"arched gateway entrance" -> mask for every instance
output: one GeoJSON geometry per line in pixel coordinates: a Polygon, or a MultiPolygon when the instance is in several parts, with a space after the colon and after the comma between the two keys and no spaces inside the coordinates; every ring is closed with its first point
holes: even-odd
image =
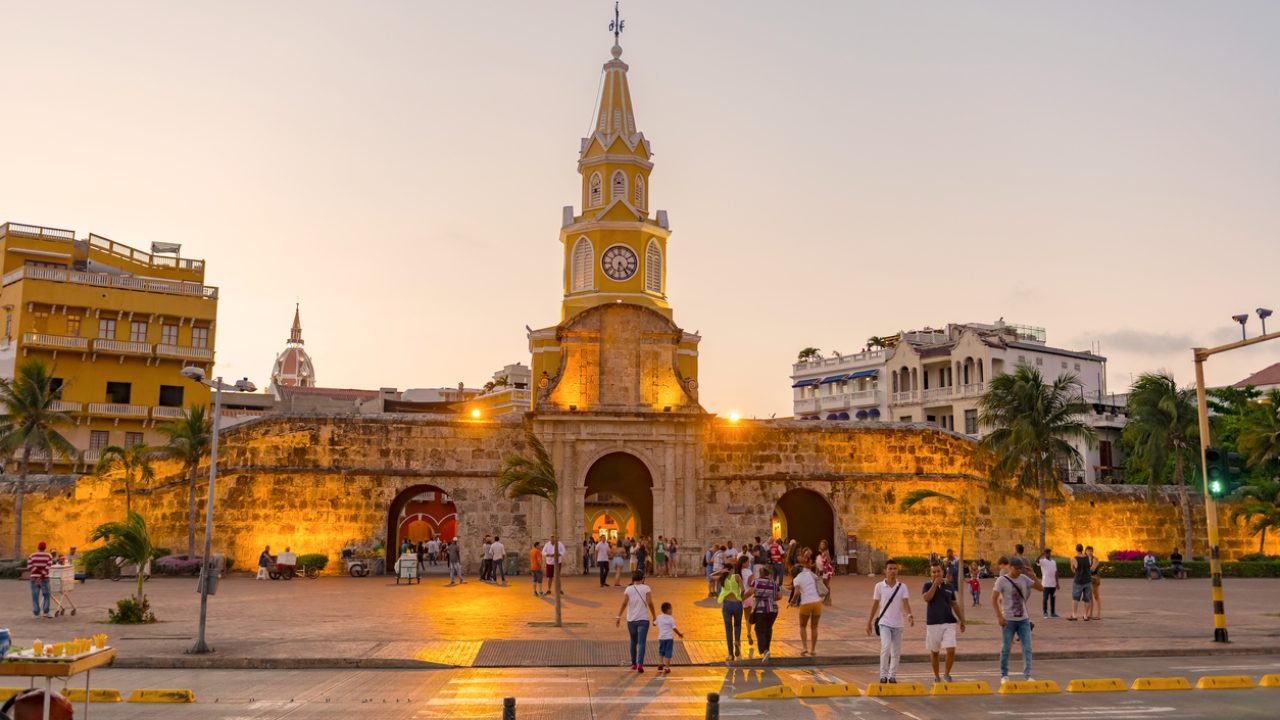
{"type": "Polygon", "coordinates": [[[598,537],[602,528],[612,537],[646,537],[653,533],[653,481],[647,466],[636,457],[624,452],[616,452],[604,456],[595,462],[588,471],[585,482],[584,527],[598,537]]]}
{"type": "Polygon", "coordinates": [[[385,553],[386,551],[387,568],[393,568],[401,542],[407,539],[415,543],[435,538],[447,542],[453,539],[457,532],[457,513],[456,506],[444,490],[432,485],[415,485],[403,490],[392,500],[388,513],[385,553]]]}
{"type": "Polygon", "coordinates": [[[828,501],[818,493],[808,489],[794,489],[787,492],[779,499],[773,514],[773,532],[775,536],[785,539],[792,538],[796,540],[801,548],[808,547],[817,552],[821,540],[826,540],[834,561],[836,554],[834,542],[835,532],[835,522],[834,513],[828,501]]]}

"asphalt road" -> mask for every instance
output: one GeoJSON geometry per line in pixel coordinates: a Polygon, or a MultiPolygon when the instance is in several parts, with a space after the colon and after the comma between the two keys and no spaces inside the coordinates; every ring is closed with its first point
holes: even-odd
{"type": "MultiPolygon", "coordinates": [[[[1006,718],[1126,720],[1192,718],[1275,718],[1280,689],[1001,696],[882,699],[865,697],[817,700],[733,700],[734,693],[779,682],[774,670],[683,667],[664,677],[611,668],[407,670],[106,670],[93,674],[94,687],[114,687],[126,694],[136,688],[191,688],[199,699],[195,705],[92,704],[89,717],[95,720],[138,720],[178,718],[240,720],[379,718],[389,720],[449,718],[500,718],[503,696],[517,697],[517,718],[559,720],[642,718],[703,718],[707,692],[722,693],[722,718],[930,718],[1002,720],[1006,718]]],[[[1122,677],[1126,683],[1139,676],[1185,676],[1193,683],[1202,675],[1244,674],[1257,679],[1265,673],[1280,673],[1280,654],[1263,656],[1134,658],[1037,662],[1035,679],[1056,679],[1062,687],[1072,678],[1122,677]]],[[[809,673],[816,682],[854,682],[861,686],[876,679],[873,665],[782,670],[789,673],[809,673]]],[[[985,680],[995,688],[999,679],[995,663],[957,664],[955,680],[985,680]]],[[[903,666],[899,680],[929,683],[933,675],[926,664],[903,666]]]]}

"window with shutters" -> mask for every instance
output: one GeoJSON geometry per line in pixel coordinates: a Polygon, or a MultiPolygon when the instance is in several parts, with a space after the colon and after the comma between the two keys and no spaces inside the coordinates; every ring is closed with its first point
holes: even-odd
{"type": "Polygon", "coordinates": [[[90,434],[89,449],[94,450],[99,450],[109,446],[109,431],[91,430],[90,434]]]}
{"type": "Polygon", "coordinates": [[[164,324],[162,327],[162,343],[168,345],[177,345],[178,341],[178,326],[170,324],[164,324]]]}
{"type": "Polygon", "coordinates": [[[209,329],[206,327],[192,327],[192,336],[191,346],[195,348],[208,348],[208,335],[209,329]]]}
{"type": "Polygon", "coordinates": [[[576,243],[572,254],[571,271],[571,290],[575,292],[585,290],[593,289],[593,271],[594,267],[593,258],[593,245],[587,237],[581,237],[576,243]]]}
{"type": "Polygon", "coordinates": [[[646,252],[645,273],[645,290],[652,293],[662,294],[662,255],[661,250],[657,242],[651,239],[648,244],[646,252]]]}
{"type": "Polygon", "coordinates": [[[102,339],[114,339],[116,328],[116,320],[113,319],[99,318],[99,328],[98,337],[102,339]]]}
{"type": "Polygon", "coordinates": [[[593,173],[589,181],[589,207],[596,207],[602,204],[602,179],[599,173],[593,173]]]}
{"type": "Polygon", "coordinates": [[[146,342],[148,325],[146,322],[132,321],[130,329],[130,340],[133,342],[142,343],[146,342]]]}
{"type": "Polygon", "coordinates": [[[130,446],[144,444],[144,435],[140,432],[125,432],[125,446],[128,447],[130,446]]]}
{"type": "Polygon", "coordinates": [[[636,208],[642,210],[646,208],[645,189],[645,183],[642,175],[636,174],[634,182],[634,204],[636,208]]]}
{"type": "Polygon", "coordinates": [[[626,190],[626,181],[625,174],[619,170],[613,174],[611,182],[612,186],[611,193],[611,200],[625,200],[626,190]]]}

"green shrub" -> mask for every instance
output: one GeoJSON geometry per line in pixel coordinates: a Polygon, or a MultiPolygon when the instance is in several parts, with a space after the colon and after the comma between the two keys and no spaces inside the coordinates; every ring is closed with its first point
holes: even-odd
{"type": "Polygon", "coordinates": [[[1280,562],[1280,556],[1274,555],[1267,555],[1259,553],[1250,553],[1238,558],[1238,562],[1280,562]]]}
{"type": "Polygon", "coordinates": [[[888,558],[897,562],[900,574],[907,575],[927,575],[930,562],[928,557],[916,556],[898,556],[900,557],[888,558]]]}
{"type": "Polygon", "coordinates": [[[85,552],[80,556],[80,560],[83,565],[83,571],[87,576],[96,577],[106,577],[107,567],[107,563],[111,560],[105,546],[103,546],[85,552]]]}
{"type": "Polygon", "coordinates": [[[25,559],[21,560],[10,560],[0,561],[0,578],[9,579],[20,579],[25,568],[25,559]]]}
{"type": "Polygon", "coordinates": [[[140,604],[133,598],[127,598],[117,601],[117,610],[108,610],[109,622],[115,624],[148,624],[158,622],[156,617],[150,608],[148,599],[144,596],[140,604]]]}
{"type": "Polygon", "coordinates": [[[1266,562],[1248,561],[1246,562],[1229,562],[1223,563],[1223,575],[1227,577],[1248,578],[1280,578],[1280,562],[1266,562]]]}
{"type": "Polygon", "coordinates": [[[172,555],[172,551],[168,548],[153,548],[151,560],[154,561],[160,558],[172,555]]]}
{"type": "Polygon", "coordinates": [[[300,554],[297,559],[297,566],[300,572],[303,567],[314,567],[320,571],[324,570],[329,560],[327,554],[317,553],[300,554]]]}

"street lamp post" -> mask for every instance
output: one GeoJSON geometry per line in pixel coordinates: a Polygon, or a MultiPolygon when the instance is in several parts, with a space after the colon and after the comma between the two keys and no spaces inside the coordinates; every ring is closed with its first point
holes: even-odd
{"type": "Polygon", "coordinates": [[[211,555],[211,540],[213,528],[214,504],[217,468],[221,396],[223,389],[252,392],[257,388],[246,378],[238,381],[233,385],[224,385],[221,376],[210,381],[205,378],[205,370],[197,366],[183,367],[181,372],[186,377],[214,389],[214,410],[212,418],[212,429],[204,543],[200,579],[200,609],[198,635],[196,643],[189,652],[193,654],[203,654],[212,652],[205,639],[210,574],[217,570],[213,567],[211,555]]]}

